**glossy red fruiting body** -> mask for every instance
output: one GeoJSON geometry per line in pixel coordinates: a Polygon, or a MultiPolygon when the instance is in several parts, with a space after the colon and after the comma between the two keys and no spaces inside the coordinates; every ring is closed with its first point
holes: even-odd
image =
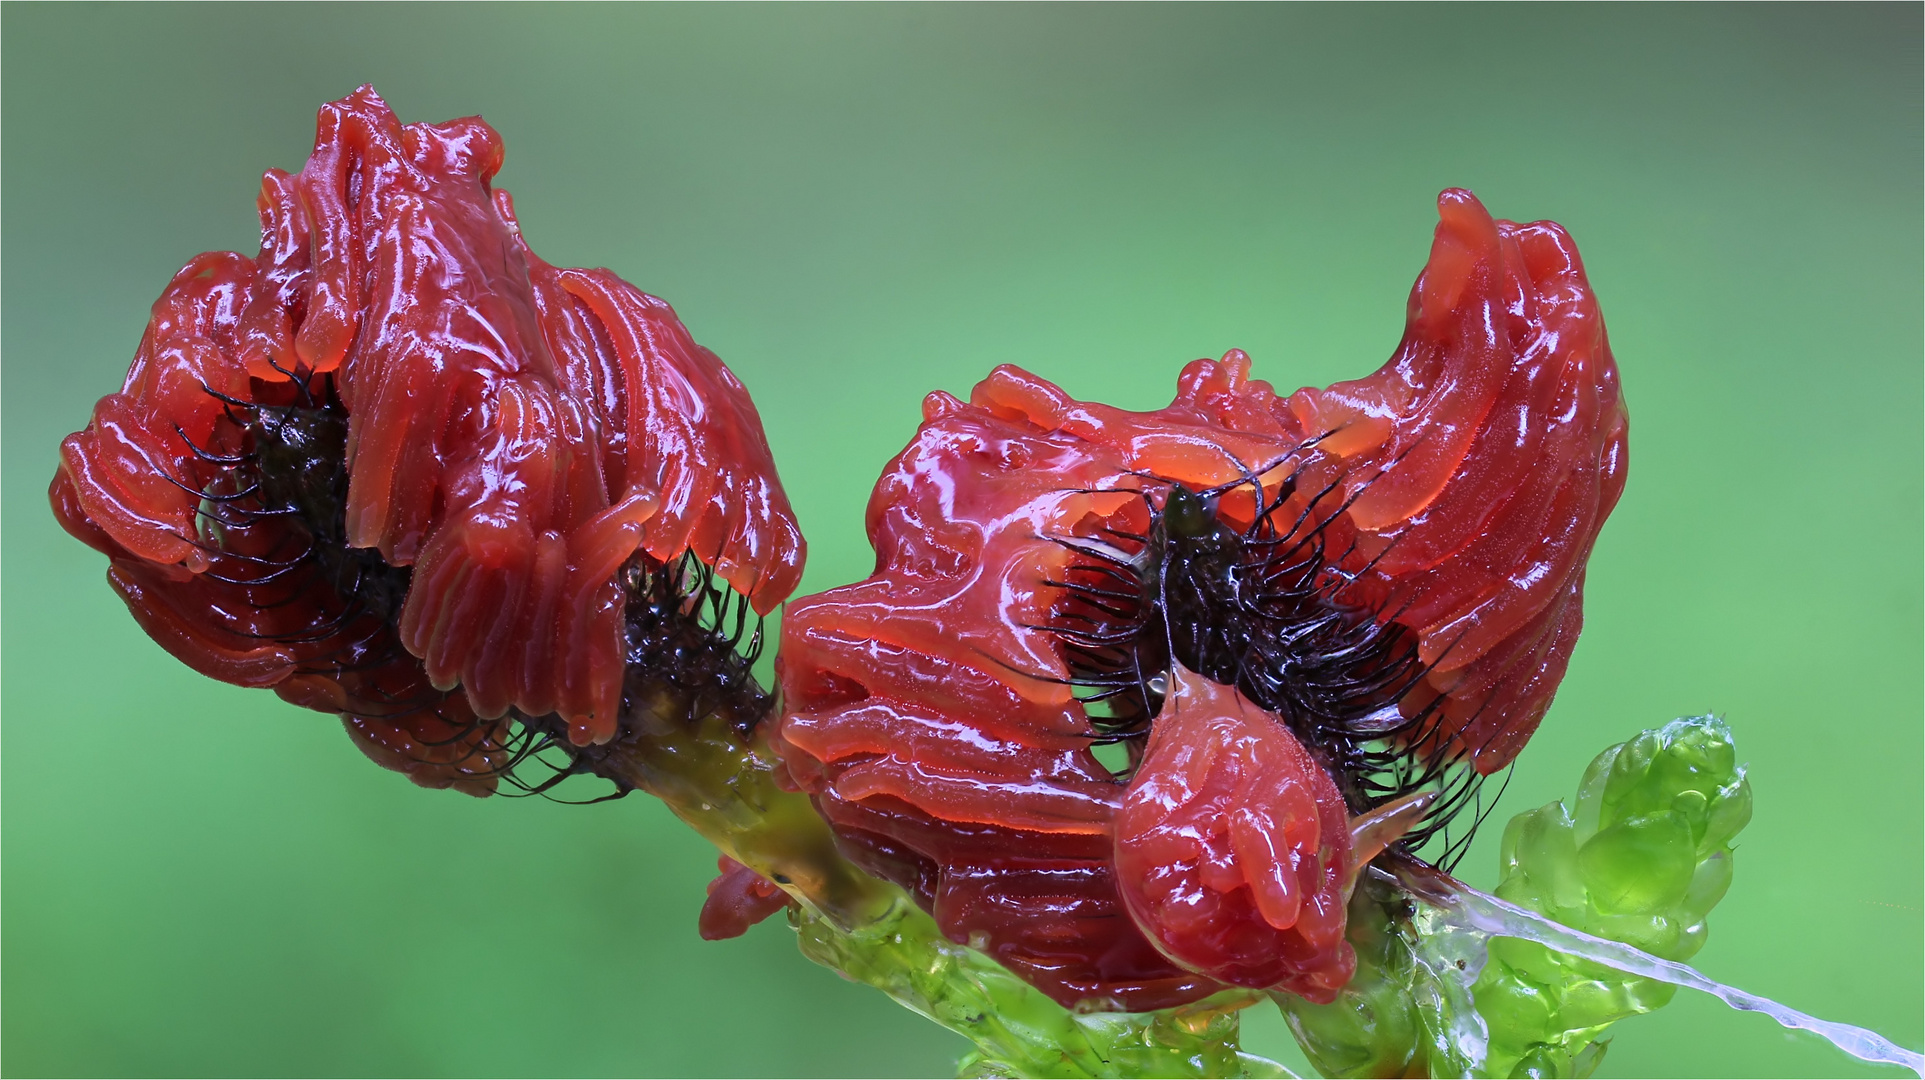
{"type": "Polygon", "coordinates": [[[778,661],[784,704],[774,741],[795,784],[810,793],[854,859],[912,891],[953,940],[975,942],[1057,1000],[1146,1010],[1198,999],[1225,984],[1274,986],[1325,999],[1346,981],[1354,959],[1340,937],[1351,855],[1337,809],[1359,815],[1423,788],[1444,790],[1413,840],[1439,835],[1484,776],[1514,759],[1548,707],[1580,627],[1584,561],[1624,482],[1626,419],[1601,319],[1570,238],[1554,224],[1495,222],[1467,191],[1445,191],[1431,259],[1412,293],[1405,341],[1387,366],[1364,380],[1279,398],[1238,353],[1186,367],[1171,407],[1143,414],[1080,401],[1015,367],[1000,367],[963,402],[939,392],[925,401],[923,428],[878,482],[867,517],[878,566],[870,579],[791,604],[778,661]],[[1187,669],[1233,689],[1159,730],[1175,672],[1187,669]],[[1129,745],[1132,766],[1113,776],[1090,748],[1114,740],[1129,745]]]}
{"type": "Polygon", "coordinates": [[[193,259],[163,292],[121,393],[102,399],[89,426],[65,441],[50,497],[65,528],[112,558],[110,578],[146,632],[196,671],[343,716],[359,746],[422,784],[487,793],[508,754],[501,737],[509,710],[546,716],[578,747],[613,738],[623,689],[625,596],[617,572],[634,557],[660,568],[691,552],[765,613],[794,589],[804,550],[748,393],[714,355],[695,343],[667,305],[604,271],[554,268],[524,244],[507,193],[490,185],[504,154],[499,136],[479,119],[402,126],[370,87],[320,109],[314,152],[298,175],[268,171],[260,195],[263,243],[258,257],[213,252],[193,259]]]}
{"type": "Polygon", "coordinates": [[[1626,475],[1627,417],[1601,314],[1571,237],[1556,223],[1495,221],[1469,192],[1453,189],[1439,196],[1440,221],[1428,264],[1411,292],[1405,338],[1387,366],[1368,378],[1293,394],[1286,406],[1305,432],[1335,432],[1323,445],[1332,455],[1306,470],[1309,483],[1342,473],[1359,546],[1349,561],[1367,567],[1352,594],[1419,634],[1426,694],[1441,695],[1441,726],[1486,775],[1513,761],[1549,706],[1581,629],[1584,567],[1599,531],[1622,491],[1626,475]]]}
{"type": "Polygon", "coordinates": [[[740,936],[752,926],[785,907],[791,900],[777,885],[727,855],[718,857],[718,876],[707,885],[707,896],[698,919],[698,932],[704,940],[724,940],[740,936]]]}
{"type": "Polygon", "coordinates": [[[1257,707],[1235,689],[1177,667],[1170,672],[1170,688],[1114,821],[1116,881],[1126,908],[1161,951],[1182,966],[1233,985],[1286,990],[1322,1003],[1333,999],[1355,970],[1355,955],[1344,938],[1345,910],[1352,875],[1348,810],[1332,779],[1279,718],[1257,707]]]}

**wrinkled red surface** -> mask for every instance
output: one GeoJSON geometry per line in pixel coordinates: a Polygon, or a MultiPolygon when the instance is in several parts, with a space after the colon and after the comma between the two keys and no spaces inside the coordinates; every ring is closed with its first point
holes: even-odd
{"type": "MultiPolygon", "coordinates": [[[[794,589],[804,550],[748,393],[714,355],[695,343],[667,305],[604,271],[553,268],[524,244],[507,194],[489,183],[503,159],[501,138],[478,118],[403,126],[370,87],[320,109],[314,152],[298,175],[268,171],[260,195],[263,243],[258,257],[213,252],[191,261],[161,295],[122,392],[102,399],[90,426],[66,440],[51,497],[68,529],[113,557],[112,577],[145,630],[195,670],[245,686],[273,686],[298,703],[346,712],[364,749],[430,783],[459,779],[420,764],[443,754],[443,733],[419,713],[378,706],[394,683],[409,702],[434,689],[457,727],[517,707],[530,714],[561,713],[576,743],[603,742],[615,733],[622,659],[616,571],[637,548],[664,562],[692,550],[766,612],[794,589]],[[295,404],[294,370],[317,389],[328,376],[349,416],[346,538],[415,574],[392,636],[405,650],[378,673],[338,673],[329,642],[296,641],[326,617],[320,610],[268,611],[254,597],[206,576],[228,558],[196,536],[196,508],[212,467],[189,447],[242,454],[244,438],[211,390],[248,402],[295,404]]],[[[290,554],[285,538],[259,526],[242,542],[290,554]]]]}
{"type": "Polygon", "coordinates": [[[1145,753],[1114,820],[1118,889],[1137,924],[1165,955],[1183,966],[1229,984],[1258,988],[1277,987],[1319,1002],[1331,1001],[1355,970],[1355,954],[1344,936],[1350,856],[1349,816],[1334,782],[1282,722],[1235,690],[1179,668],[1172,672],[1172,689],[1151,731],[1145,753]]]}
{"type": "MultiPolygon", "coordinates": [[[[922,431],[884,475],[869,506],[869,532],[877,553],[877,573],[865,581],[792,603],[785,612],[778,666],[786,708],[775,740],[794,779],[809,791],[862,865],[913,890],[951,938],[975,943],[1059,1001],[1112,998],[1122,1008],[1148,1010],[1196,998],[1217,985],[1171,963],[1133,928],[1112,881],[1110,825],[1122,789],[1089,751],[1089,726],[1068,688],[1024,675],[1066,673],[1053,639],[1024,625],[1046,623],[1056,593],[1041,582],[1065,566],[1071,554],[1042,535],[1087,530],[1134,499],[1078,493],[1116,476],[1123,464],[1105,448],[939,394],[929,396],[922,431]]],[[[1004,368],[976,392],[980,402],[1021,377],[1004,368]]]]}
{"type": "MultiPolygon", "coordinates": [[[[912,888],[954,940],[974,940],[1059,1001],[1104,997],[1131,1009],[1163,1007],[1207,995],[1218,984],[1166,959],[1121,913],[1111,835],[1124,790],[1088,750],[1094,729],[1070,690],[1058,640],[1047,630],[1071,552],[1045,537],[1099,537],[1105,528],[1141,533],[1147,520],[1139,497],[1090,491],[1136,487],[1143,472],[1200,490],[1258,471],[1270,496],[1294,469],[1297,489],[1274,519],[1320,529],[1351,582],[1339,594],[1415,631],[1430,671],[1401,704],[1411,716],[1443,695],[1437,731],[1486,774],[1513,759],[1548,707],[1580,625],[1583,562],[1624,481],[1625,416],[1601,319],[1569,237],[1555,224],[1495,222],[1468,192],[1445,191],[1431,260],[1413,291],[1405,340],[1389,364],[1370,378],[1282,398],[1249,374],[1242,352],[1186,366],[1171,407],[1145,414],[1077,401],[1047,381],[1005,365],[976,387],[968,404],[940,392],[926,399],[923,428],[877,483],[867,518],[878,566],[867,580],[792,603],[785,617],[779,667],[786,706],[775,741],[789,769],[863,864],[912,888]],[[1353,502],[1340,514],[1335,497],[1310,508],[1313,493],[1330,483],[1353,502]]],[[[1254,501],[1227,496],[1218,511],[1231,525],[1248,525],[1254,501]]],[[[1270,962],[1256,955],[1196,965],[1212,970],[1270,962]]]]}
{"type": "Polygon", "coordinates": [[[703,940],[723,940],[741,936],[751,927],[779,911],[789,902],[788,896],[777,886],[751,869],[723,854],[718,859],[718,876],[707,885],[707,896],[698,918],[698,931],[703,940]]]}
{"type": "Polygon", "coordinates": [[[1346,515],[1361,534],[1351,564],[1376,562],[1353,592],[1419,633],[1429,693],[1444,695],[1445,724],[1486,775],[1513,760],[1549,706],[1581,628],[1584,567],[1598,532],[1623,490],[1628,423],[1603,320],[1572,239],[1555,223],[1494,221],[1470,192],[1444,191],[1430,260],[1410,295],[1406,336],[1391,361],[1370,378],[1292,394],[1286,406],[1305,432],[1338,432],[1327,444],[1333,454],[1308,466],[1309,484],[1339,473],[1355,500],[1346,515]]]}

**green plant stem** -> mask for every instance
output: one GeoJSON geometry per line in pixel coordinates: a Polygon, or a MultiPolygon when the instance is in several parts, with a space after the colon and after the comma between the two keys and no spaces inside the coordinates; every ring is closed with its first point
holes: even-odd
{"type": "Polygon", "coordinates": [[[745,744],[735,717],[709,713],[690,720],[691,704],[685,692],[668,685],[645,694],[630,718],[636,737],[609,751],[601,771],[661,799],[674,813],[724,853],[768,879],[843,929],[864,926],[886,916],[896,903],[896,890],[849,863],[836,848],[833,833],[804,795],[782,789],[775,781],[775,759],[759,732],[745,744]]]}
{"type": "MultiPolygon", "coordinates": [[[[1334,1004],[1318,1006],[1284,994],[1276,998],[1314,1066],[1329,1076],[1355,1077],[1393,1075],[1583,1077],[1591,1074],[1606,1051],[1602,1036],[1613,1022],[1663,1006],[1676,987],[1567,954],[1528,938],[1452,929],[1400,891],[1366,879],[1352,900],[1348,936],[1358,952],[1358,972],[1334,1004]]],[[[1607,749],[1593,761],[1580,784],[1575,814],[1561,801],[1514,816],[1504,834],[1496,897],[1575,929],[1675,961],[1689,958],[1705,941],[1707,917],[1732,880],[1732,840],[1750,818],[1752,796],[1726,726],[1714,717],[1683,718],[1607,749]]]]}
{"type": "Polygon", "coordinates": [[[1063,1008],[976,950],[946,940],[927,915],[903,896],[888,917],[849,933],[800,908],[792,916],[804,955],[851,978],[879,988],[903,1005],[972,1040],[979,1049],[962,1063],[963,1075],[1043,1077],[1188,1077],[1289,1076],[1280,1065],[1238,1052],[1239,1010],[1260,999],[1250,991],[1221,994],[1186,1007],[1147,1013],[1077,1013],[1063,1008]]]}
{"type": "Polygon", "coordinates": [[[780,886],[796,901],[790,917],[805,955],[853,980],[877,987],[903,1005],[968,1038],[978,1047],[960,1066],[967,1075],[1043,1077],[1283,1077],[1292,1075],[1275,1062],[1239,1052],[1239,1010],[1260,999],[1256,993],[1225,993],[1182,1008],[1145,1013],[1080,1013],[1064,1008],[973,948],[948,940],[904,892],[861,871],[837,851],[833,834],[806,797],[778,786],[774,758],[759,734],[744,742],[738,718],[710,712],[691,721],[694,700],[684,691],[664,684],[635,695],[631,724],[634,735],[602,753],[596,771],[660,798],[674,813],[725,853],[780,886]]]}

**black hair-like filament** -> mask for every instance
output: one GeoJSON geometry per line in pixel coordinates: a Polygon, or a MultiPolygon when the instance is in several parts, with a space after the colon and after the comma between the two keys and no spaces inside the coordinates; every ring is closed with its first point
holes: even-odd
{"type": "Polygon", "coordinates": [[[1441,696],[1405,716],[1402,704],[1430,670],[1418,655],[1416,634],[1385,613],[1339,599],[1343,589],[1364,572],[1341,569],[1354,551],[1329,549],[1328,525],[1361,495],[1368,482],[1339,503],[1340,479],[1305,497],[1293,520],[1279,522],[1297,491],[1295,475],[1284,478],[1268,497],[1262,480],[1279,462],[1215,488],[1199,490],[1143,473],[1131,490],[1143,500],[1151,525],[1142,535],[1110,529],[1097,537],[1048,536],[1075,556],[1052,585],[1061,592],[1045,630],[1054,636],[1095,734],[1092,743],[1126,742],[1133,767],[1164,698],[1173,661],[1223,685],[1235,686],[1254,703],[1279,716],[1333,777],[1354,814],[1424,789],[1435,790],[1439,798],[1399,845],[1412,853],[1437,841],[1433,860],[1447,870],[1463,855],[1478,824],[1491,810],[1469,755],[1441,724],[1441,696]],[[1240,488],[1253,493],[1256,511],[1250,526],[1235,530],[1217,514],[1219,499],[1240,488]],[[1452,828],[1468,815],[1468,828],[1452,828]]]}

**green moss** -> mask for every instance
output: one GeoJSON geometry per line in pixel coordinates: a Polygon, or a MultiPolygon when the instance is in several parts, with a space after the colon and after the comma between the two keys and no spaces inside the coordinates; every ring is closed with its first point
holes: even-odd
{"type": "MultiPolygon", "coordinates": [[[[1633,945],[1661,958],[1683,961],[1705,943],[1707,913],[1723,897],[1732,877],[1731,841],[1750,819],[1752,795],[1725,724],[1712,716],[1680,719],[1607,750],[1592,763],[1580,785],[1575,814],[1560,802],[1514,817],[1504,834],[1496,895],[1582,931],[1633,945]]],[[[1569,957],[1531,941],[1497,937],[1472,992],[1489,1028],[1489,1052],[1480,1074],[1498,1076],[1587,1076],[1603,1053],[1602,1031],[1616,1020],[1662,1007],[1676,988],[1569,957]]]]}
{"type": "MultiPolygon", "coordinates": [[[[1502,839],[1497,896],[1578,930],[1630,944],[1662,958],[1683,961],[1703,947],[1706,916],[1728,889],[1732,874],[1731,841],[1751,816],[1751,793],[1725,724],[1714,717],[1680,719],[1602,752],[1582,778],[1574,812],[1561,801],[1513,817],[1502,839]]],[[[1465,1017],[1453,1015],[1451,997],[1433,974],[1438,941],[1425,939],[1424,919],[1397,888],[1366,878],[1351,901],[1349,935],[1358,955],[1358,973],[1337,1001],[1322,1007],[1285,994],[1276,997],[1312,1064],[1329,1077],[1449,1075],[1564,1077],[1590,1075],[1605,1052],[1601,1034],[1615,1021],[1664,1006],[1676,988],[1572,957],[1526,939],[1495,937],[1471,993],[1487,1039],[1482,1061],[1474,1061],[1459,1038],[1465,1017]]]]}

